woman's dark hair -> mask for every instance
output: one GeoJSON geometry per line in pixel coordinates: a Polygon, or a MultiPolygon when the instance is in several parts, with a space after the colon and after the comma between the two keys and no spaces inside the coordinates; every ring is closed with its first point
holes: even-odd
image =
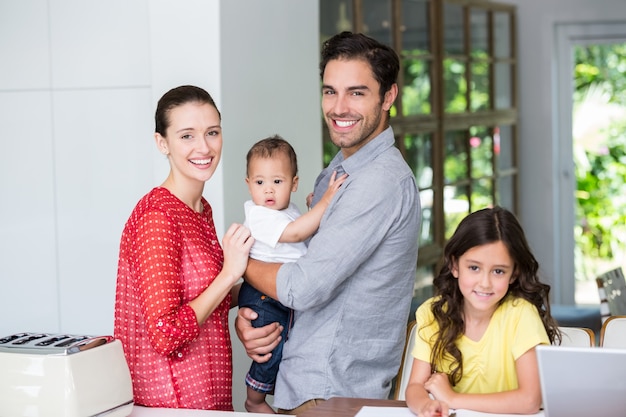
{"type": "Polygon", "coordinates": [[[155,115],[155,132],[164,137],[166,136],[166,131],[170,124],[169,116],[169,112],[174,108],[190,102],[209,104],[215,108],[221,120],[221,115],[213,99],[209,93],[202,88],[190,85],[184,85],[172,89],[167,92],[159,99],[155,115]]]}
{"type": "Polygon", "coordinates": [[[322,46],[320,68],[320,75],[322,80],[327,63],[331,60],[340,59],[361,59],[367,61],[375,78],[380,86],[380,93],[381,103],[384,99],[385,93],[389,91],[393,84],[397,82],[398,73],[400,67],[399,58],[395,51],[390,47],[377,41],[363,34],[357,34],[345,31],[334,36],[324,42],[322,46]]]}
{"type": "Polygon", "coordinates": [[[456,345],[457,340],[464,333],[465,327],[463,316],[464,298],[459,288],[458,281],[452,274],[452,269],[463,254],[474,247],[502,241],[514,262],[513,281],[509,286],[506,296],[499,302],[502,303],[509,296],[526,300],[535,306],[546,330],[550,342],[560,341],[561,337],[557,323],[551,315],[549,301],[550,286],[541,282],[538,276],[538,264],[527,242],[524,231],[514,214],[504,208],[496,207],[483,209],[470,214],[461,221],[453,235],[445,246],[443,264],[438,276],[433,281],[435,300],[432,305],[432,312],[439,329],[431,354],[431,366],[435,368],[436,363],[445,356],[453,359],[449,376],[450,383],[454,385],[461,380],[463,372],[462,354],[456,345]]]}
{"type": "Polygon", "coordinates": [[[273,136],[263,139],[254,144],[248,152],[246,158],[247,162],[246,171],[246,175],[249,175],[249,167],[251,159],[255,157],[265,158],[269,158],[277,154],[282,153],[289,157],[291,168],[292,177],[296,177],[298,171],[297,158],[295,151],[291,145],[279,135],[273,135],[273,136]]]}

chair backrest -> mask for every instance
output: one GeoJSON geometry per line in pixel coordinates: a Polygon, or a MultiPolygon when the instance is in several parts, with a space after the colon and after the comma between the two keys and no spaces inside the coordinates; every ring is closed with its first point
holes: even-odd
{"type": "Polygon", "coordinates": [[[599,275],[596,279],[596,281],[601,302],[601,311],[603,321],[607,319],[609,315],[626,315],[626,280],[624,276],[622,268],[619,267],[599,275]]]}
{"type": "Polygon", "coordinates": [[[406,340],[401,365],[396,380],[396,384],[394,398],[397,400],[405,400],[405,393],[409,380],[412,368],[413,358],[411,351],[414,345],[417,329],[416,321],[413,321],[408,324],[406,340]]]}
{"type": "Polygon", "coordinates": [[[560,326],[559,329],[562,335],[562,340],[560,346],[577,347],[591,347],[595,346],[595,334],[591,329],[582,327],[568,327],[560,326]]]}
{"type": "Polygon", "coordinates": [[[615,348],[626,349],[626,315],[621,315],[619,316],[611,316],[603,323],[600,335],[600,347],[615,348]]]}

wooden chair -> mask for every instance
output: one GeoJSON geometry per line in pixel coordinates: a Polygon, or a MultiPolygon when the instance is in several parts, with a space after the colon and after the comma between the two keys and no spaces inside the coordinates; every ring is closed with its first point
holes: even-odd
{"type": "Polygon", "coordinates": [[[626,315],[626,280],[624,276],[622,268],[619,267],[599,275],[596,279],[601,305],[601,314],[603,323],[609,316],[620,315],[626,315]]]}
{"type": "Polygon", "coordinates": [[[571,347],[591,347],[595,346],[595,334],[591,329],[582,327],[568,327],[560,326],[559,329],[562,335],[562,340],[560,346],[571,347]]]}
{"type": "Polygon", "coordinates": [[[414,320],[407,325],[407,333],[404,351],[403,353],[401,365],[396,378],[394,399],[399,400],[405,400],[405,396],[406,388],[408,384],[412,368],[413,358],[411,351],[414,345],[417,329],[416,321],[414,320]]]}
{"type": "Polygon", "coordinates": [[[600,335],[600,346],[607,348],[615,348],[626,349],[626,315],[609,316],[603,323],[600,335]]]}

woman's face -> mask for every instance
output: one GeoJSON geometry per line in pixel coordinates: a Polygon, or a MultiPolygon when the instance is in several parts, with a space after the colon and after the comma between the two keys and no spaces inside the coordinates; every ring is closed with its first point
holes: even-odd
{"type": "Polygon", "coordinates": [[[217,110],[211,104],[196,102],[189,102],[173,108],[168,113],[169,126],[166,131],[166,138],[156,132],[155,137],[159,150],[168,156],[173,176],[181,179],[185,178],[201,182],[205,182],[211,178],[217,167],[221,156],[222,144],[222,136],[221,121],[217,110]]]}

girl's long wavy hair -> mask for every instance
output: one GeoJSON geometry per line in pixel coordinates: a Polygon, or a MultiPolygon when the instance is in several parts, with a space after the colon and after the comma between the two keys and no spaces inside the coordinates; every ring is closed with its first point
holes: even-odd
{"type": "Polygon", "coordinates": [[[516,217],[509,211],[498,206],[474,212],[463,219],[446,245],[444,251],[444,262],[439,274],[433,281],[435,300],[432,305],[432,311],[439,330],[436,334],[431,356],[431,366],[434,372],[438,361],[446,357],[451,358],[452,362],[448,378],[453,386],[461,380],[463,373],[462,354],[455,343],[464,332],[465,325],[463,316],[464,298],[459,288],[458,281],[452,274],[452,269],[465,252],[475,247],[500,241],[505,245],[514,263],[513,281],[509,286],[507,293],[500,302],[501,304],[509,295],[527,300],[536,307],[551,343],[556,341],[560,343],[561,337],[557,323],[550,313],[549,296],[550,286],[541,282],[538,276],[538,264],[528,244],[523,230],[516,217]]]}

